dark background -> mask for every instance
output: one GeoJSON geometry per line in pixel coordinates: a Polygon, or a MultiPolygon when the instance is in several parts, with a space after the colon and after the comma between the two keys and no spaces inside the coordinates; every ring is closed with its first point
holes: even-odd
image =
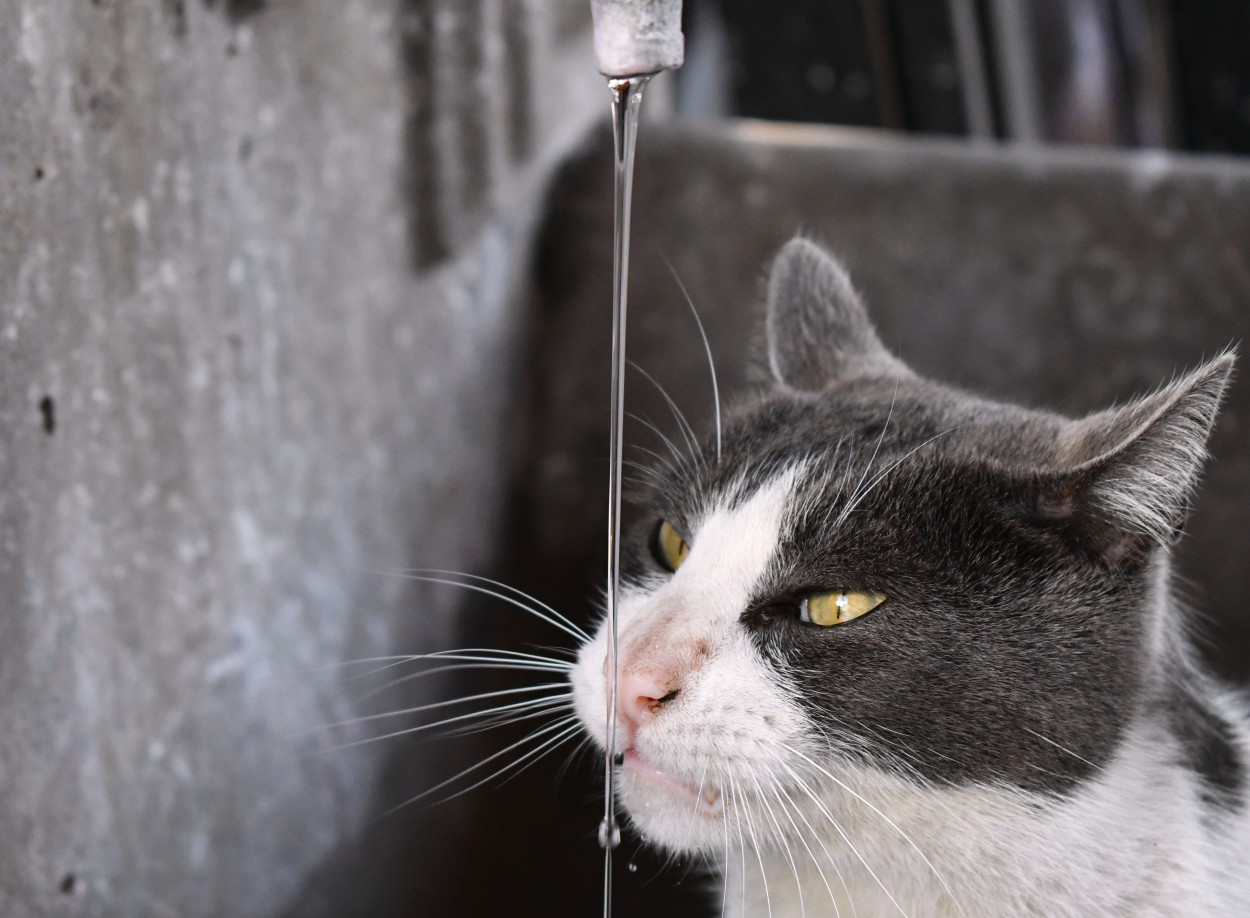
{"type": "Polygon", "coordinates": [[[975,138],[1144,147],[1250,154],[1250,5],[1236,0],[955,0],[919,3],[908,0],[789,0],[776,4],[747,0],[688,0],[685,6],[690,54],[680,77],[682,107],[685,112],[874,127],[975,138]]]}

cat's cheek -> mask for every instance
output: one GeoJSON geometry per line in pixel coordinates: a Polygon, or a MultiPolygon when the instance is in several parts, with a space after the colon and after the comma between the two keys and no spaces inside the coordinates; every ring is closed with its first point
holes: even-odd
{"type": "Polygon", "coordinates": [[[606,654],[605,638],[602,629],[592,641],[583,646],[579,652],[577,662],[570,675],[570,682],[573,694],[574,709],[585,731],[602,751],[606,747],[607,731],[606,680],[602,665],[606,654]]]}

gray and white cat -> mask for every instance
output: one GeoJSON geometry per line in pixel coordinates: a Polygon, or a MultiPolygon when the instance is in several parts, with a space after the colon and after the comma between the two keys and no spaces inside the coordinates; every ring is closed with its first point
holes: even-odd
{"type": "MultiPolygon", "coordinates": [[[[641,835],[664,850],[709,856],[724,874],[722,913],[732,916],[1250,916],[1250,718],[1241,700],[1202,673],[1186,638],[1188,620],[1169,592],[1169,547],[1178,535],[1234,359],[1227,353],[1143,399],[1078,420],[984,400],[921,378],[883,348],[842,268],[816,245],[800,239],[787,244],[772,267],[766,324],[771,388],[728,414],[722,433],[690,461],[658,467],[645,501],[652,519],[628,539],[621,607],[617,739],[621,805],[641,835]]],[[[602,745],[606,736],[605,633],[581,649],[572,677],[576,708],[586,730],[602,745]]]]}

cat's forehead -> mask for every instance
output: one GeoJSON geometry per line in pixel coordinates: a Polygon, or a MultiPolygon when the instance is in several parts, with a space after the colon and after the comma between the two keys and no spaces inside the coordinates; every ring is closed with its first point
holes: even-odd
{"type": "Polygon", "coordinates": [[[830,476],[878,473],[888,468],[900,473],[909,464],[947,463],[953,469],[986,463],[1017,470],[1042,467],[1053,459],[1062,418],[982,399],[924,380],[864,379],[820,393],[773,392],[735,408],[727,417],[718,458],[714,443],[706,445],[699,464],[682,467],[666,478],[659,500],[672,512],[692,522],[714,507],[734,507],[782,475],[791,476],[797,504],[805,491],[835,494],[842,489],[828,489],[830,476]]]}

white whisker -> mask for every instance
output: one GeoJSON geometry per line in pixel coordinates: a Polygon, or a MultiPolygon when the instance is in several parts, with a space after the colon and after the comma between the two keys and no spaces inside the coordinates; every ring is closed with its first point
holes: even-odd
{"type": "Polygon", "coordinates": [[[420,725],[329,747],[324,751],[337,751],[417,733],[440,729],[450,724],[461,723],[479,718],[501,718],[509,712],[513,714],[505,720],[499,720],[498,724],[509,723],[525,719],[523,712],[543,710],[548,713],[553,709],[570,704],[571,695],[564,697],[558,696],[551,698],[533,699],[508,705],[473,712],[449,718],[433,723],[420,725]]]}
{"type": "Polygon", "coordinates": [[[1022,728],[1029,733],[1096,770],[1102,771],[1102,767],[1092,762],[1053,740],[1027,727],[1022,728]]]}
{"type": "MultiPolygon", "coordinates": [[[[857,914],[855,904],[848,885],[835,857],[826,844],[822,835],[814,827],[800,808],[783,788],[782,792],[790,802],[794,811],[799,817],[820,846],[833,869],[843,889],[846,893],[847,901],[851,906],[853,918],[857,914]]],[[[822,870],[821,877],[830,893],[835,909],[835,915],[840,918],[840,910],[836,899],[822,870]]]]}
{"type": "Polygon", "coordinates": [[[670,270],[689,307],[697,325],[704,347],[708,362],[713,392],[716,432],[716,447],[717,463],[721,458],[722,430],[719,391],[715,366],[712,352],[705,329],[693,300],[672,263],[666,257],[662,256],[670,270]]]}
{"type": "MultiPolygon", "coordinates": [[[[680,474],[680,470],[674,465],[670,459],[649,448],[640,444],[632,444],[628,444],[629,448],[636,449],[651,456],[659,466],[667,471],[672,476],[677,478],[680,474]]],[[[645,466],[642,468],[647,468],[655,478],[660,479],[661,477],[658,469],[645,466]]]]}
{"type": "Polygon", "coordinates": [[[912,840],[913,839],[882,811],[800,750],[788,746],[789,751],[803,759],[812,767],[817,770],[871,810],[900,835],[922,860],[943,888],[961,914],[967,914],[943,876],[936,868],[918,845],[912,840]]]}
{"type": "Polygon", "coordinates": [[[572,710],[573,706],[571,696],[560,698],[555,698],[527,709],[523,709],[523,713],[504,713],[495,715],[479,724],[466,725],[443,731],[439,736],[462,736],[471,735],[542,717],[549,717],[563,709],[572,710]]]}
{"type": "Polygon", "coordinates": [[[903,462],[921,449],[957,429],[957,426],[943,431],[928,439],[912,449],[896,460],[874,478],[863,492],[854,495],[837,519],[835,526],[840,526],[849,515],[868,494],[872,492],[883,479],[903,462]]]}
{"type": "Polygon", "coordinates": [[[472,573],[443,569],[433,569],[413,568],[402,571],[411,574],[436,574],[462,577],[466,579],[482,582],[507,591],[532,603],[552,616],[572,628],[579,631],[583,638],[590,637],[585,631],[577,627],[570,619],[548,604],[528,593],[510,584],[472,573]]]}
{"type": "MultiPolygon", "coordinates": [[[[821,880],[828,892],[835,911],[835,918],[840,917],[840,909],[834,894],[819,860],[807,842],[794,820],[791,811],[798,815],[819,843],[823,845],[819,837],[785,790],[779,786],[773,786],[773,791],[783,812],[794,831],[795,836],[807,852],[821,880]]],[[[825,852],[828,858],[829,853],[826,847],[825,852]]]]}
{"type": "MultiPolygon", "coordinates": [[[[823,816],[827,819],[889,900],[904,918],[909,918],[908,914],[897,901],[883,882],[872,868],[837,820],[821,800],[807,785],[796,771],[783,760],[778,759],[778,763],[789,772],[796,783],[796,787],[804,792],[811,799],[823,816]]],[[[787,746],[787,751],[794,751],[787,746]]]]}
{"type": "Polygon", "coordinates": [[[575,663],[540,655],[511,650],[494,648],[474,648],[453,649],[422,654],[401,654],[370,657],[338,662],[330,665],[336,668],[342,668],[367,664],[383,664],[367,671],[343,677],[344,681],[355,681],[406,663],[446,658],[458,654],[491,654],[500,655],[500,660],[512,658],[559,666],[571,669],[575,663]]]}
{"type": "Polygon", "coordinates": [[[563,741],[580,729],[574,714],[570,716],[529,734],[524,738],[510,745],[457,774],[385,811],[379,818],[383,818],[426,797],[521,746],[543,736],[564,728],[555,738],[546,740],[535,749],[474,784],[438,802],[446,802],[471,791],[487,783],[499,775],[514,768],[546,749],[547,750],[563,741]],[[572,726],[565,726],[571,722],[572,726]]]}
{"type": "MultiPolygon", "coordinates": [[[[559,613],[544,604],[538,604],[552,614],[549,615],[524,603],[511,596],[473,584],[442,578],[426,576],[406,571],[376,571],[380,574],[401,577],[415,581],[448,585],[476,592],[496,598],[529,613],[568,634],[580,643],[588,642],[591,638],[586,632],[559,613]]],[[[456,574],[493,583],[485,578],[456,574]]]]}
{"type": "MultiPolygon", "coordinates": [[[[465,670],[499,670],[525,672],[559,673],[568,673],[570,666],[534,663],[518,661],[495,661],[485,660],[481,662],[453,662],[446,665],[426,669],[391,679],[360,696],[356,703],[361,703],[383,692],[409,682],[433,675],[449,672],[465,670]]],[[[472,661],[471,657],[465,658],[447,657],[453,661],[458,659],[472,661]]]]}
{"type": "Polygon", "coordinates": [[[697,437],[692,427],[674,400],[657,380],[641,366],[631,359],[627,361],[630,366],[646,378],[659,392],[666,402],[676,421],[690,452],[691,457],[697,464],[698,458],[698,448],[697,437]]]}
{"type": "Polygon", "coordinates": [[[742,806],[743,814],[746,818],[748,831],[751,837],[751,845],[760,868],[761,881],[764,889],[768,915],[772,918],[771,896],[767,878],[767,871],[764,865],[759,838],[755,830],[749,807],[742,806]]]}
{"type": "MultiPolygon", "coordinates": [[[[483,693],[402,709],[374,714],[314,727],[310,732],[317,733],[383,719],[419,713],[430,710],[492,698],[553,689],[568,689],[567,683],[545,683],[534,686],[526,686],[483,693]]],[[[528,699],[515,704],[519,705],[542,699],[528,699]]],[[[428,729],[430,725],[421,725],[413,730],[428,729]]],[[[471,713],[461,716],[466,717],[475,716],[471,713]]]]}
{"type": "MultiPolygon", "coordinates": [[[[898,381],[896,381],[894,392],[887,415],[872,453],[850,497],[848,502],[854,502],[858,494],[874,464],[890,424],[898,393],[898,381]]],[[[846,515],[845,511],[838,519],[839,525],[846,515]]]]}
{"type": "Polygon", "coordinates": [[[688,457],[680,451],[674,442],[649,420],[633,413],[627,413],[628,417],[647,428],[660,438],[670,451],[677,462],[676,468],[683,471],[689,471],[691,467],[688,461],[688,457]]]}
{"type": "Polygon", "coordinates": [[[777,831],[777,837],[778,843],[789,864],[795,879],[796,890],[799,900],[801,918],[806,918],[805,900],[803,893],[803,884],[786,835],[770,804],[758,779],[752,778],[756,790],[756,794],[777,831]]]}

